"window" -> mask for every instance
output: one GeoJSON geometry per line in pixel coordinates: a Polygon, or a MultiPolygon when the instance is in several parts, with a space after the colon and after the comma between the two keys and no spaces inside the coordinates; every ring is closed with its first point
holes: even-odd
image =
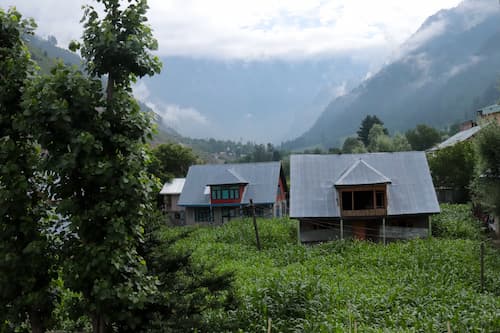
{"type": "Polygon", "coordinates": [[[211,222],[212,220],[211,212],[209,208],[198,208],[194,210],[195,216],[195,221],[198,222],[211,222]]]}
{"type": "Polygon", "coordinates": [[[372,209],[374,208],[373,197],[373,191],[355,191],[354,194],[354,210],[359,210],[372,209]]]}
{"type": "Polygon", "coordinates": [[[361,190],[359,191],[341,191],[342,210],[346,211],[359,210],[380,209],[384,209],[386,204],[385,201],[385,191],[379,190],[375,190],[365,191],[361,190]]]}
{"type": "Polygon", "coordinates": [[[212,200],[237,200],[239,199],[240,189],[238,185],[233,185],[229,186],[211,186],[211,196],[212,200]]]}
{"type": "Polygon", "coordinates": [[[376,191],[376,208],[385,208],[385,193],[382,191],[376,191]]]}

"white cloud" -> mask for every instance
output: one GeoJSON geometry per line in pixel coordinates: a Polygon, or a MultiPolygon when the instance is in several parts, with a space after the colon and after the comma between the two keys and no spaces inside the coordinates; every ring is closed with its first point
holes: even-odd
{"type": "MultiPolygon", "coordinates": [[[[179,55],[186,56],[249,59],[276,58],[293,58],[335,54],[341,52],[360,52],[372,48],[394,48],[418,28],[425,18],[442,8],[447,8],[457,5],[460,0],[407,1],[395,0],[368,1],[364,0],[289,0],[285,1],[273,0],[150,0],[148,16],[155,35],[159,42],[161,55],[179,55]]],[[[66,1],[54,0],[6,0],[6,6],[15,5],[24,15],[34,17],[39,24],[38,32],[45,36],[51,34],[56,36],[62,46],[66,46],[71,39],[78,39],[81,34],[81,5],[91,1],[77,0],[66,1]]]]}
{"type": "Polygon", "coordinates": [[[448,72],[444,74],[444,77],[448,79],[449,78],[453,77],[461,73],[470,67],[476,64],[482,60],[482,57],[478,56],[471,56],[468,60],[467,62],[460,64],[455,65],[451,67],[451,68],[448,72]]]}

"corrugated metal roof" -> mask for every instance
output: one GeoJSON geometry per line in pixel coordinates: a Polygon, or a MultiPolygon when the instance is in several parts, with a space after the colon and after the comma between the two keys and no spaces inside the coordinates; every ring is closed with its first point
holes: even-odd
{"type": "Polygon", "coordinates": [[[485,115],[493,113],[500,112],[500,105],[498,104],[494,104],[485,107],[477,111],[482,111],[483,115],[485,115]]]}
{"type": "Polygon", "coordinates": [[[216,171],[211,176],[206,185],[215,185],[236,184],[247,184],[248,182],[235,171],[229,168],[222,168],[216,171]]]}
{"type": "Polygon", "coordinates": [[[384,175],[373,167],[361,159],[359,159],[346,170],[335,183],[336,186],[361,185],[390,183],[392,181],[384,175]]]}
{"type": "Polygon", "coordinates": [[[428,150],[430,151],[434,151],[438,150],[455,145],[456,144],[467,140],[474,136],[481,128],[481,126],[476,126],[471,128],[457,133],[446,140],[442,142],[436,146],[428,150]]]}
{"type": "MultiPolygon", "coordinates": [[[[190,167],[186,178],[186,182],[178,203],[181,206],[208,206],[210,203],[210,194],[205,191],[206,184],[217,185],[212,180],[217,179],[218,175],[229,173],[233,175],[237,175],[232,183],[235,184],[247,183],[241,202],[243,204],[248,204],[250,198],[257,204],[274,203],[276,198],[281,167],[280,162],[263,162],[260,163],[226,164],[204,165],[195,165],[190,167]]],[[[227,179],[221,178],[222,182],[227,179]]],[[[221,184],[231,184],[225,182],[221,184]]]]}
{"type": "Polygon", "coordinates": [[[179,194],[182,192],[185,182],[185,178],[174,178],[173,180],[164,184],[160,192],[161,195],[174,194],[179,194]]]}
{"type": "Polygon", "coordinates": [[[334,186],[336,181],[344,171],[361,159],[370,165],[392,181],[387,185],[388,215],[400,215],[430,213],[438,213],[440,210],[427,162],[424,152],[399,152],[392,153],[351,154],[333,155],[291,155],[291,164],[290,209],[290,217],[340,217],[338,202],[337,191],[334,186]]]}

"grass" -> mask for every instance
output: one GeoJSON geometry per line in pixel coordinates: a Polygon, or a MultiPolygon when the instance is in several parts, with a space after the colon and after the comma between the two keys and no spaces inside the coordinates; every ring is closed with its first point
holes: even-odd
{"type": "MultiPolygon", "coordinates": [[[[297,243],[297,222],[290,219],[258,220],[263,251],[256,250],[252,220],[236,220],[219,227],[195,227],[192,235],[176,244],[182,250],[192,249],[194,262],[211,266],[220,271],[233,271],[235,275],[235,288],[241,305],[236,311],[224,313],[207,312],[206,317],[216,329],[218,321],[235,321],[243,332],[267,332],[267,319],[272,318],[272,332],[350,332],[356,325],[358,332],[446,332],[448,321],[454,332],[500,332],[500,253],[488,246],[486,258],[486,290],[480,293],[479,250],[481,238],[476,231],[448,227],[453,224],[476,224],[463,206],[448,206],[440,217],[433,220],[433,228],[438,228],[440,238],[391,243],[387,246],[363,241],[337,241],[314,246],[304,246],[297,243]]],[[[178,233],[181,229],[170,229],[171,233],[178,233]]]]}

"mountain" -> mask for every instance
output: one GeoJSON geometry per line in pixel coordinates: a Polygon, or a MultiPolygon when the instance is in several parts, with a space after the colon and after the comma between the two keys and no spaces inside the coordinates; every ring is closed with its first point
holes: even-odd
{"type": "Polygon", "coordinates": [[[139,89],[134,89],[157,113],[162,115],[169,125],[184,135],[198,138],[209,137],[260,142],[279,142],[294,137],[303,132],[305,126],[311,126],[322,111],[334,97],[341,95],[358,84],[370,69],[368,61],[355,59],[350,56],[327,57],[298,60],[223,60],[203,58],[173,57],[162,58],[164,66],[162,74],[140,80],[139,89]]]}
{"type": "Polygon", "coordinates": [[[404,131],[422,122],[437,127],[443,127],[472,118],[476,109],[495,102],[499,96],[497,89],[500,71],[500,7],[497,2],[486,0],[466,0],[454,8],[440,11],[427,19],[414,35],[409,38],[400,48],[393,61],[386,65],[376,74],[345,95],[335,99],[328,105],[314,125],[304,135],[282,145],[286,149],[301,149],[314,146],[332,147],[341,145],[344,138],[355,133],[362,119],[369,114],[374,114],[381,118],[390,131],[404,131]]]}

